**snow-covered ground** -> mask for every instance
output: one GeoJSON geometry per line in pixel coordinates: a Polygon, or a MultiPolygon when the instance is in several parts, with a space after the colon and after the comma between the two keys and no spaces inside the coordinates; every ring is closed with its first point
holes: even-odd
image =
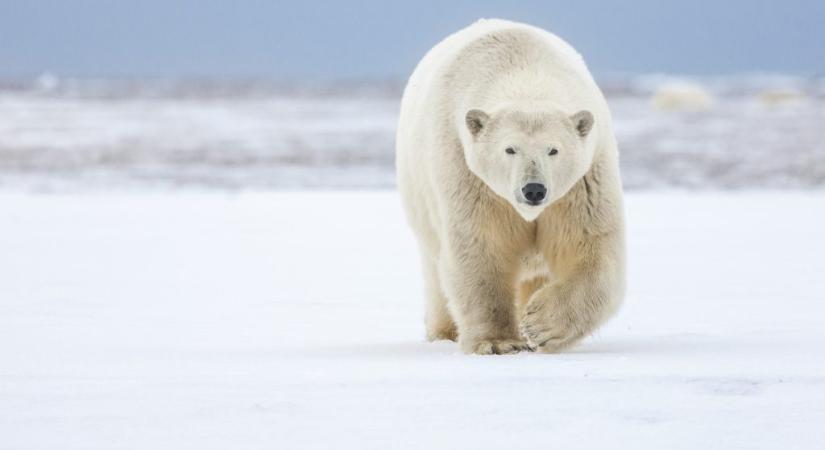
{"type": "Polygon", "coordinates": [[[454,343],[423,343],[421,286],[416,249],[394,192],[241,193],[176,191],[48,195],[6,192],[0,201],[0,449],[16,449],[464,449],[630,448],[671,449],[813,449],[825,447],[825,237],[825,195],[821,192],[749,193],[631,193],[627,202],[629,229],[629,287],[626,305],[612,322],[574,351],[565,354],[477,357],[460,354],[454,343]]]}

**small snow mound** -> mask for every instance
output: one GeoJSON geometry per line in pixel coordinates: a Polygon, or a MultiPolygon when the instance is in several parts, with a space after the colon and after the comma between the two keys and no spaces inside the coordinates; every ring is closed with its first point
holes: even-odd
{"type": "Polygon", "coordinates": [[[758,94],[757,99],[763,106],[775,106],[797,104],[805,100],[805,94],[799,90],[788,88],[776,88],[774,89],[768,89],[763,91],[758,94]]]}
{"type": "Polygon", "coordinates": [[[706,89],[700,85],[692,82],[682,81],[671,81],[660,85],[653,94],[652,101],[654,107],[661,110],[682,111],[693,111],[706,110],[712,107],[714,102],[712,95],[706,89]]]}
{"type": "Polygon", "coordinates": [[[45,72],[36,78],[35,83],[38,91],[43,92],[49,92],[55,90],[59,86],[60,82],[59,78],[55,75],[49,72],[45,72]]]}

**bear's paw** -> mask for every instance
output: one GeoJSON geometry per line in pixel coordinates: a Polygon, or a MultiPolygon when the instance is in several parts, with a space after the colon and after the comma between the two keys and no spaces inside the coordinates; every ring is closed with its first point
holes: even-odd
{"type": "Polygon", "coordinates": [[[545,307],[528,307],[519,325],[519,330],[532,348],[539,352],[548,353],[555,353],[567,349],[579,341],[583,334],[575,322],[562,314],[549,308],[545,307]]]}
{"type": "Polygon", "coordinates": [[[461,343],[462,350],[466,353],[484,355],[497,355],[519,353],[517,352],[532,350],[528,343],[521,339],[476,339],[472,340],[462,340],[461,343]]]}

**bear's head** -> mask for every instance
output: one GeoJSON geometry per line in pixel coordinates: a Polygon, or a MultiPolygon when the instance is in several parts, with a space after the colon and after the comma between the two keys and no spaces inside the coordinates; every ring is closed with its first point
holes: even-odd
{"type": "Polygon", "coordinates": [[[520,105],[506,105],[495,110],[487,112],[477,109],[471,109],[466,113],[465,120],[469,135],[469,145],[464,146],[465,158],[470,170],[477,176],[494,192],[509,202],[526,221],[535,220],[547,206],[564,196],[576,182],[584,176],[592,161],[592,145],[585,145],[594,123],[594,115],[585,110],[570,114],[549,106],[527,107],[520,105]]]}

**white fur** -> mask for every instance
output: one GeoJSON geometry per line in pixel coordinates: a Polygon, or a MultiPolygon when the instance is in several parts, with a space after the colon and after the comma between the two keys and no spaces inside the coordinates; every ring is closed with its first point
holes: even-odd
{"type": "Polygon", "coordinates": [[[579,54],[557,36],[532,26],[499,20],[482,20],[444,39],[423,58],[409,80],[403,96],[397,139],[398,183],[408,218],[420,244],[426,288],[426,326],[429,339],[456,339],[467,353],[507,353],[530,348],[554,352],[571,346],[590,333],[617,309],[624,292],[624,230],[617,150],[608,107],[579,54]],[[532,182],[547,185],[547,198],[537,206],[528,205],[520,188],[532,182]],[[513,147],[515,154],[507,154],[506,147],[513,147]]]}

